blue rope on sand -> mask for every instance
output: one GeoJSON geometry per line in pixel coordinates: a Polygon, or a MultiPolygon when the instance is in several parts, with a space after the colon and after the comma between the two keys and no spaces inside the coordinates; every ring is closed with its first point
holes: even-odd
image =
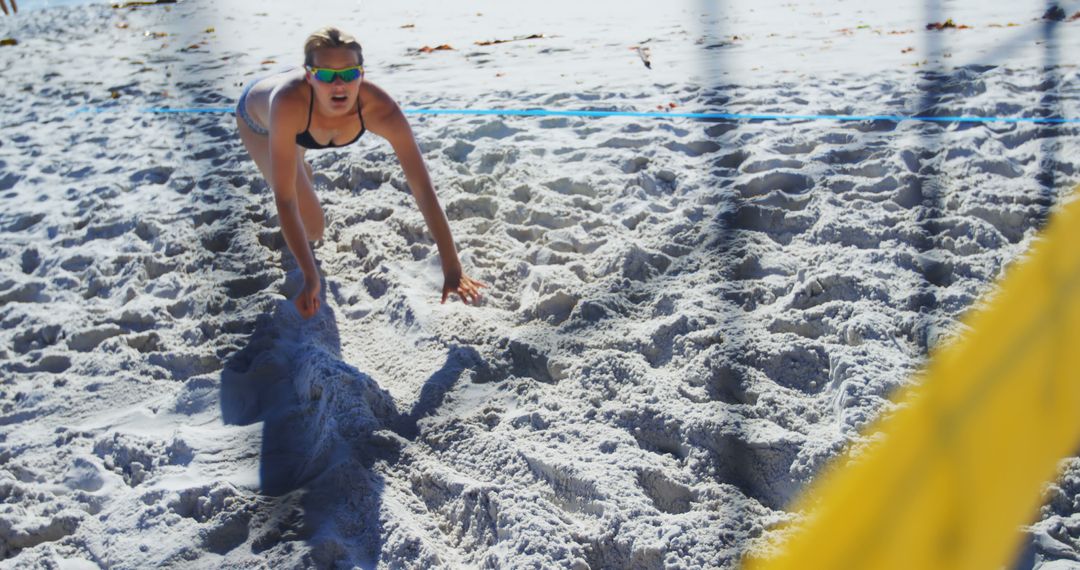
{"type": "MultiPolygon", "coordinates": [[[[567,110],[533,109],[404,109],[404,113],[410,115],[457,115],[587,117],[673,118],[726,120],[811,121],[816,120],[905,122],[909,121],[951,123],[1011,123],[1066,124],[1080,123],[1080,118],[1034,117],[927,116],[874,115],[806,114],[755,113],[697,113],[567,110]]],[[[175,114],[234,113],[233,107],[193,107],[183,108],[161,107],[138,108],[136,112],[159,114],[175,114]]],[[[82,107],[74,110],[71,114],[118,112],[126,109],[119,107],[82,107]]]]}

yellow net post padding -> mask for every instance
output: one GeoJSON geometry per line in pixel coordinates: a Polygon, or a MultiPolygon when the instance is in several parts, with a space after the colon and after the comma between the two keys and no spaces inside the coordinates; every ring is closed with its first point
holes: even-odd
{"type": "Polygon", "coordinates": [[[900,395],[901,407],[869,430],[881,437],[853,461],[842,461],[825,470],[794,506],[808,516],[774,558],[746,560],[746,567],[756,570],[807,569],[988,570],[1012,563],[1021,541],[1020,525],[1032,522],[1041,503],[1042,486],[1056,476],[1058,461],[1076,451],[1080,439],[1080,200],[1073,200],[1055,214],[1025,260],[1010,268],[987,306],[964,319],[972,329],[939,350],[930,361],[923,381],[900,395]]]}

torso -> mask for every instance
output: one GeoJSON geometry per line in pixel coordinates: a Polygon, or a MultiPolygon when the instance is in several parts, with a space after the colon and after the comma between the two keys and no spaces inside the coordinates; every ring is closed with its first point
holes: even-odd
{"type": "Polygon", "coordinates": [[[322,117],[318,111],[318,105],[313,104],[311,86],[306,82],[304,68],[295,68],[261,78],[251,88],[245,100],[245,111],[256,121],[269,130],[270,103],[272,99],[283,97],[290,111],[300,116],[301,129],[308,122],[308,130],[296,132],[298,143],[308,148],[313,148],[305,140],[324,147],[344,146],[356,140],[365,130],[364,121],[361,115],[364,110],[365,92],[371,87],[366,81],[361,83],[357,105],[346,115],[335,117],[322,117]]]}

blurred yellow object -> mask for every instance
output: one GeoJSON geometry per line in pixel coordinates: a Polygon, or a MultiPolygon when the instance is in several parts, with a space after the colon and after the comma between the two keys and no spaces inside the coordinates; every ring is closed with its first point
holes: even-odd
{"type": "Polygon", "coordinates": [[[808,516],[772,559],[746,559],[746,567],[758,570],[809,569],[987,570],[1011,564],[1018,553],[1022,525],[1034,522],[1044,484],[1056,477],[1058,461],[1076,451],[1080,436],[1080,203],[1077,199],[1058,210],[1025,259],[1009,269],[987,305],[964,319],[971,329],[933,354],[922,382],[902,392],[899,409],[878,422],[869,432],[880,437],[853,461],[846,457],[825,470],[794,506],[808,516]]]}

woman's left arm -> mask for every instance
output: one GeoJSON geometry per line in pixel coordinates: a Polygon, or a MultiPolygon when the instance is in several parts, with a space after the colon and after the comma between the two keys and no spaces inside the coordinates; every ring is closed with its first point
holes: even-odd
{"type": "Polygon", "coordinates": [[[474,302],[480,297],[479,288],[485,285],[468,277],[463,273],[446,216],[439,202],[416,141],[406,118],[398,106],[384,93],[380,93],[386,98],[377,105],[380,109],[372,121],[371,130],[389,141],[396,154],[414,198],[438,247],[445,280],[442,295],[442,303],[451,292],[458,294],[464,302],[474,302]]]}

